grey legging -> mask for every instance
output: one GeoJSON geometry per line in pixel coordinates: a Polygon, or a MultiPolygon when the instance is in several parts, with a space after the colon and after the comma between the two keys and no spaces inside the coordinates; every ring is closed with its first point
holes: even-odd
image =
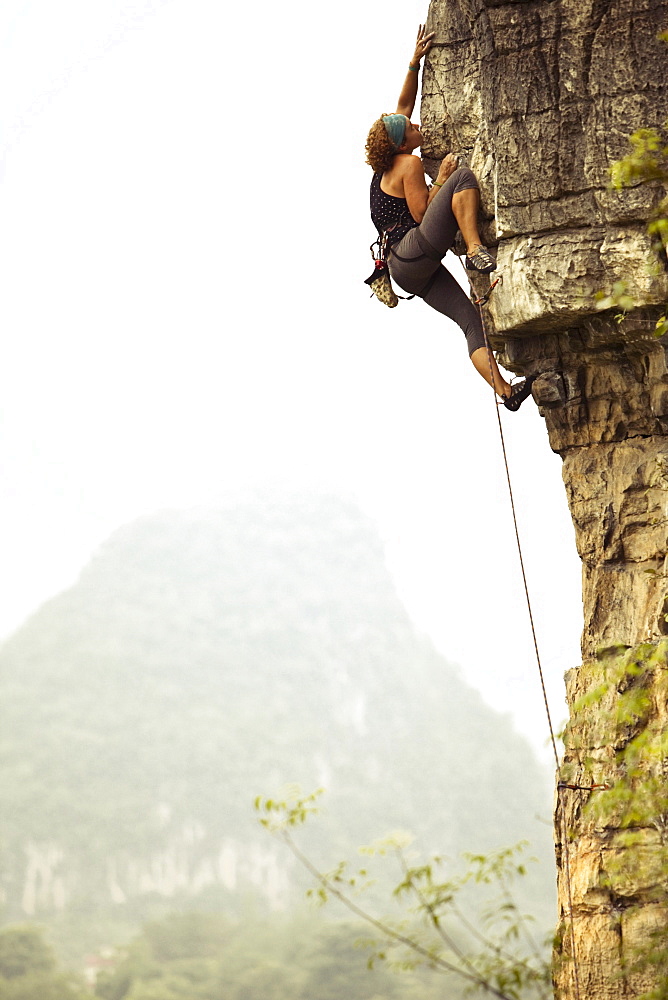
{"type": "Polygon", "coordinates": [[[454,171],[430,202],[420,225],[410,230],[390,252],[388,262],[392,278],[403,290],[423,298],[427,304],[459,325],[466,337],[469,355],[485,344],[479,313],[453,276],[439,261],[454,244],[458,225],[452,210],[452,197],[459,191],[479,187],[475,175],[465,166],[454,171]],[[431,248],[438,260],[424,255],[425,241],[427,249],[431,248]]]}

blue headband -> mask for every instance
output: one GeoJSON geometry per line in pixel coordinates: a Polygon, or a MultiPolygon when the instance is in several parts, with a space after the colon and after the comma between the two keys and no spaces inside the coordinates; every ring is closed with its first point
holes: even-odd
{"type": "Polygon", "coordinates": [[[394,145],[398,148],[403,143],[405,134],[407,120],[405,116],[400,114],[385,115],[382,119],[389,138],[394,145]]]}

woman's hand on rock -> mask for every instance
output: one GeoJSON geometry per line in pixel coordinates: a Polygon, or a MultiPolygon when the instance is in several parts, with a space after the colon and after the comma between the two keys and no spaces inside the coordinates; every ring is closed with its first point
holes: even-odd
{"type": "Polygon", "coordinates": [[[414,53],[410,63],[414,66],[418,65],[423,57],[430,49],[435,32],[426,33],[425,25],[420,25],[419,28],[414,53]]]}
{"type": "Polygon", "coordinates": [[[453,153],[448,153],[442,161],[440,166],[437,179],[438,183],[444,183],[451,175],[458,166],[457,158],[453,153]]]}

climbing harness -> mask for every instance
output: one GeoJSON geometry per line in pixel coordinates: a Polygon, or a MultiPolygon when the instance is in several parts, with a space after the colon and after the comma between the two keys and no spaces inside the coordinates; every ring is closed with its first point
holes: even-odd
{"type": "Polygon", "coordinates": [[[374,263],[374,271],[364,282],[370,286],[372,294],[376,296],[382,303],[391,308],[396,307],[400,298],[405,299],[411,299],[415,295],[405,296],[400,296],[393,290],[387,259],[388,248],[387,243],[387,233],[385,232],[369,247],[374,263]]]}
{"type": "MultiPolygon", "coordinates": [[[[507,455],[499,406],[495,405],[514,527],[521,571],[535,654],[557,773],[560,765],[543,672],[523,556],[507,455]]],[[[568,900],[575,1000],[580,1000],[580,986],[574,927],[568,835],[563,804],[559,801],[559,809],[561,817],[564,866],[568,900]]],[[[492,351],[487,335],[482,307],[489,299],[494,288],[503,282],[500,273],[483,296],[472,299],[478,307],[490,368],[490,376],[494,398],[496,404],[492,363],[492,351]]],[[[578,786],[565,783],[557,783],[557,792],[560,801],[562,789],[581,788],[588,791],[609,786],[604,785],[578,786]]]]}
{"type": "Polygon", "coordinates": [[[365,279],[365,283],[370,286],[372,295],[376,295],[381,302],[391,308],[395,308],[398,303],[398,297],[392,287],[389,271],[386,259],[386,240],[384,235],[370,245],[370,250],[374,263],[374,269],[369,278],[365,279]]]}

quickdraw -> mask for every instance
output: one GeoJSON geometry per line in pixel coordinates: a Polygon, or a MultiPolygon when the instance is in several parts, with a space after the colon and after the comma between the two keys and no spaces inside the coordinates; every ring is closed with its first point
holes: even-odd
{"type": "Polygon", "coordinates": [[[503,283],[503,277],[500,273],[492,283],[491,283],[489,288],[485,294],[479,298],[474,299],[474,304],[479,306],[487,303],[490,297],[492,292],[496,286],[503,283]]]}
{"type": "Polygon", "coordinates": [[[608,790],[612,787],[609,783],[595,784],[584,786],[582,785],[561,782],[557,784],[557,789],[565,788],[575,790],[592,791],[598,789],[608,790]]]}

